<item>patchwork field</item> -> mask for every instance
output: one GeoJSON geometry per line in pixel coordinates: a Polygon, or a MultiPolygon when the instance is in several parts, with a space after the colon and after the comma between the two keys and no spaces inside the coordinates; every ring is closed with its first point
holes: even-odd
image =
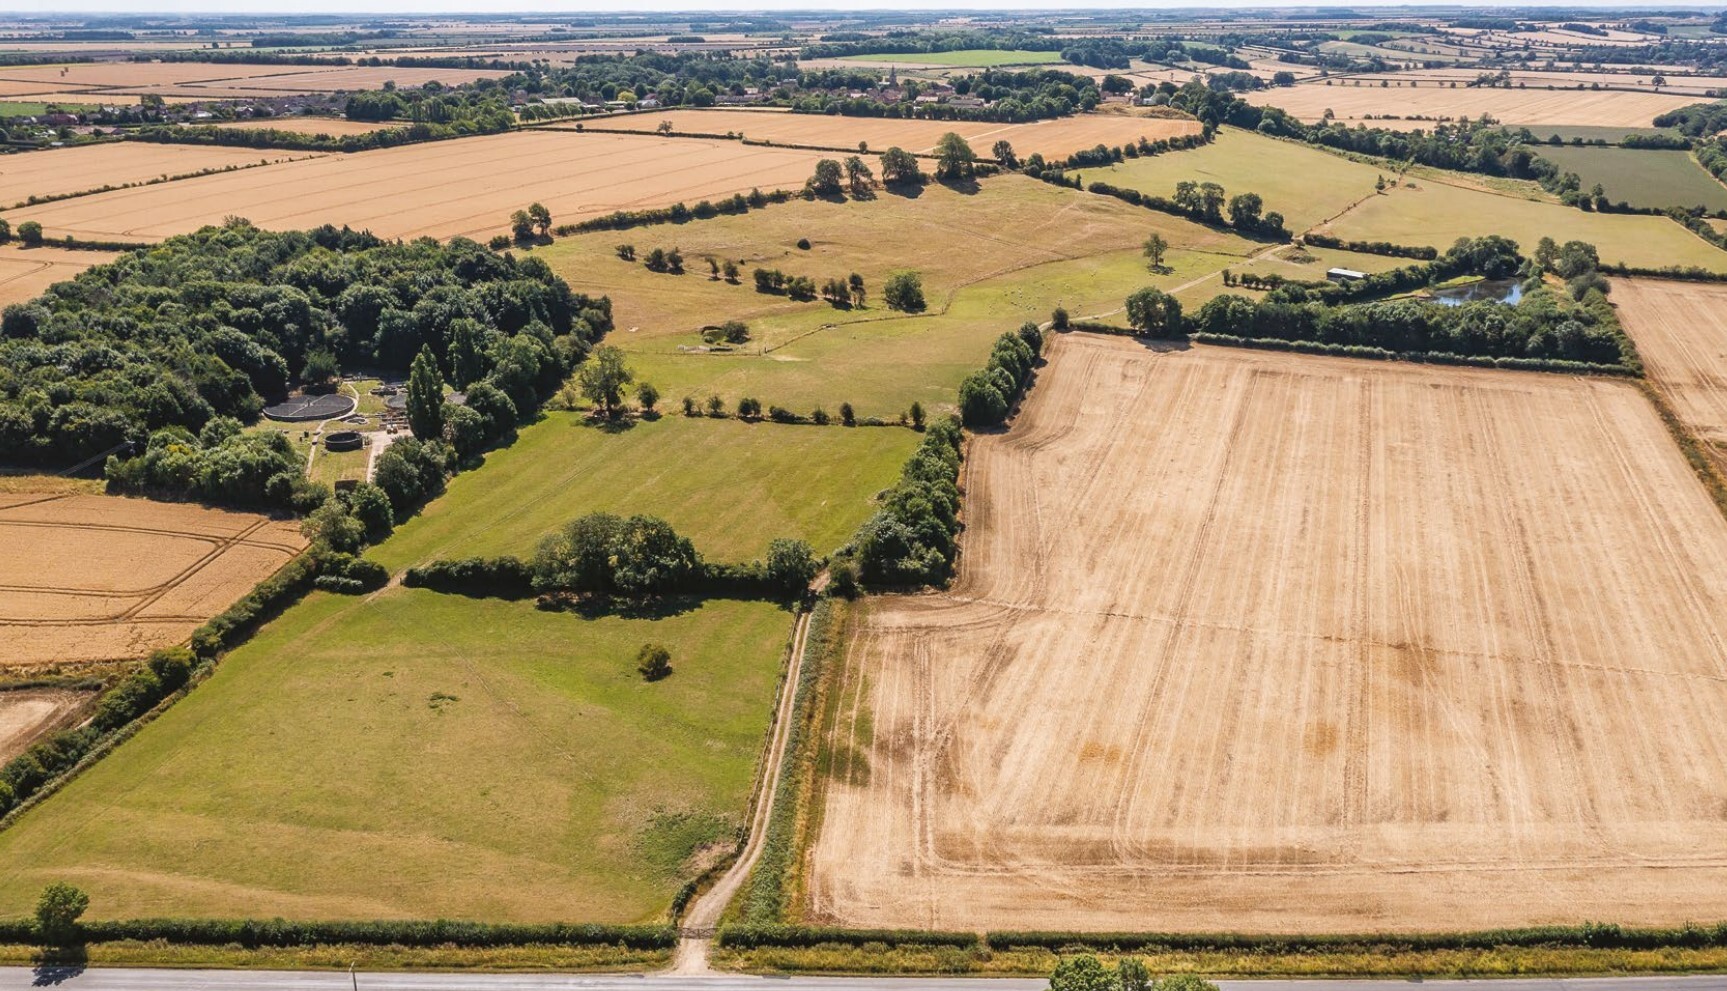
{"type": "Polygon", "coordinates": [[[1222,128],[1213,143],[1191,150],[1132,160],[1107,168],[1078,169],[1084,182],[1100,181],[1168,197],[1180,181],[1215,182],[1223,186],[1227,195],[1256,191],[1263,198],[1266,211],[1282,212],[1290,230],[1297,233],[1334,216],[1362,198],[1370,196],[1382,171],[1294,142],[1277,140],[1232,128],[1222,128]]]}
{"type": "Polygon", "coordinates": [[[685,394],[699,400],[717,392],[730,407],[744,395],[806,413],[819,406],[831,414],[850,401],[860,416],[898,417],[915,400],[932,410],[952,405],[960,379],[981,366],[995,337],[1029,319],[1043,322],[1058,304],[1077,316],[1118,310],[1129,293],[1145,285],[1174,286],[1238,263],[1258,245],[1162,213],[1016,176],[999,176],[967,192],[932,184],[911,198],[886,191],[873,200],[841,203],[794,201],[741,216],[567,237],[537,252],[580,291],[610,295],[618,328],[607,341],[626,350],[638,376],[658,385],[671,409],[685,394]],[[857,272],[865,279],[869,305],[852,311],[755,292],[751,273],[757,266],[824,281],[857,272]],[[919,271],[929,309],[917,315],[891,311],[879,299],[889,274],[908,267],[919,271]],[[655,247],[679,247],[687,262],[684,276],[657,274],[615,256],[617,243],[633,244],[641,254],[655,247]],[[752,341],[732,353],[703,353],[700,328],[729,319],[747,322],[752,341]],[[1167,274],[1148,273],[1138,245],[1155,230],[1172,243],[1167,274]],[[707,257],[738,262],[740,285],[709,280],[707,257]]]}
{"type": "Polygon", "coordinates": [[[1372,196],[1326,228],[1344,239],[1431,245],[1444,250],[1459,238],[1500,233],[1531,252],[1541,237],[1550,236],[1559,242],[1575,239],[1596,244],[1603,262],[1652,267],[1694,265],[1713,271],[1727,271],[1727,254],[1665,217],[1589,213],[1551,201],[1533,200],[1423,177],[1412,177],[1414,188],[1402,184],[1383,195],[1372,196]]]}
{"type": "Polygon", "coordinates": [[[1727,188],[1702,169],[1688,152],[1679,150],[1636,150],[1613,148],[1560,146],[1539,148],[1539,154],[1565,171],[1577,173],[1586,192],[1599,182],[1612,202],[1626,201],[1635,207],[1703,207],[1710,212],[1727,209],[1727,188]]]}
{"type": "Polygon", "coordinates": [[[711,560],[741,562],[760,559],[776,536],[806,540],[822,555],[844,544],[873,511],[873,496],[892,484],[920,436],[907,428],[794,427],[727,420],[689,419],[678,413],[676,399],[667,399],[667,415],[614,433],[587,425],[575,414],[553,413],[525,430],[514,445],[489,455],[485,469],[457,476],[446,495],[433,502],[372,555],[393,570],[440,557],[510,554],[529,557],[542,536],[583,512],[601,510],[628,515],[650,505],[711,560]]]}
{"type": "Polygon", "coordinates": [[[974,439],[966,465],[966,519],[959,582],[946,594],[873,599],[858,627],[832,733],[823,827],[811,853],[807,918],[864,926],[1315,932],[1477,928],[1598,919],[1670,925],[1727,911],[1727,778],[1714,754],[1727,754],[1727,524],[1636,387],[1608,380],[1411,366],[1204,348],[1162,351],[1129,339],[1062,338],[1011,430],[974,439]]]}
{"type": "Polygon", "coordinates": [[[328,223],[366,229],[385,237],[488,235],[507,231],[509,214],[533,201],[543,202],[560,223],[611,212],[723,197],[757,188],[801,187],[821,154],[814,152],[740,146],[734,142],[689,140],[668,146],[663,138],[531,131],[403,146],[355,155],[324,156],[261,168],[85,197],[26,209],[10,215],[11,222],[38,219],[52,236],[69,233],[96,238],[153,240],[191,231],[237,214],[270,229],[306,228],[328,223]]]}
{"type": "MultiPolygon", "coordinates": [[[[1102,144],[1114,147],[1144,139],[1154,140],[1199,133],[1201,126],[1195,119],[1157,118],[1098,112],[1023,124],[1006,124],[988,121],[941,121],[856,117],[757,110],[678,110],[595,119],[584,126],[652,133],[668,120],[677,131],[712,134],[736,134],[753,141],[814,146],[855,152],[861,141],[876,155],[894,145],[919,154],[932,153],[940,136],[951,131],[966,139],[980,156],[988,157],[995,142],[1007,139],[1021,158],[1036,152],[1054,160],[1102,144]]],[[[554,129],[569,130],[574,125],[560,123],[554,129]]]]}
{"type": "MultiPolygon", "coordinates": [[[[5,155],[0,155],[0,208],[22,207],[31,196],[49,197],[235,166],[257,165],[262,162],[288,162],[316,157],[313,153],[127,142],[123,144],[102,144],[5,155]]],[[[18,218],[9,218],[16,227],[18,218]]]]}
{"type": "Polygon", "coordinates": [[[306,546],[295,522],[195,506],[83,494],[37,494],[10,491],[0,495],[0,538],[8,552],[0,557],[0,665],[23,667],[127,658],[183,640],[200,624],[229,605],[306,546]]]}
{"type": "Polygon", "coordinates": [[[1691,432],[1710,449],[1722,471],[1727,471],[1727,286],[1640,279],[1613,279],[1613,298],[1625,327],[1636,344],[1650,378],[1691,432]]]}
{"type": "Polygon", "coordinates": [[[110,261],[117,257],[115,253],[41,247],[32,249],[0,248],[0,307],[33,299],[54,283],[72,278],[89,267],[110,261]]]}
{"type": "Polygon", "coordinates": [[[374,598],[315,594],[228,657],[210,680],[0,836],[0,917],[27,915],[45,883],[63,879],[90,892],[92,916],[111,918],[178,916],[630,922],[660,917],[678,887],[731,841],[745,809],[792,620],[784,610],[762,602],[670,603],[663,618],[597,618],[540,611],[530,602],[479,600],[395,587],[374,598]],[[669,646],[675,673],[661,682],[646,684],[634,670],[637,649],[650,639],[669,646]]]}
{"type": "Polygon", "coordinates": [[[1636,92],[1478,88],[1431,84],[1409,86],[1368,84],[1347,86],[1340,79],[1335,86],[1310,82],[1244,94],[1244,98],[1257,104],[1276,106],[1303,120],[1318,121],[1328,108],[1343,121],[1365,120],[1371,117],[1439,119],[1489,114],[1498,121],[1515,125],[1572,125],[1647,126],[1659,114],[1697,101],[1693,96],[1636,92]]]}

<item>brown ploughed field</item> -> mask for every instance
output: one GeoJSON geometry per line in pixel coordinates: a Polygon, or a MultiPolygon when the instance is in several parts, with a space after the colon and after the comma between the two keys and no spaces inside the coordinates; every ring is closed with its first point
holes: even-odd
{"type": "MultiPolygon", "coordinates": [[[[327,223],[365,229],[384,237],[480,237],[507,231],[510,212],[543,201],[559,224],[612,212],[726,197],[753,189],[802,188],[821,152],[741,146],[733,141],[668,140],[649,136],[568,133],[539,130],[409,145],[350,155],[336,155],[89,196],[23,209],[9,216],[13,223],[38,219],[52,238],[65,234],[116,240],[160,240],[238,215],[268,230],[305,229],[327,223]]],[[[58,151],[28,156],[50,158],[58,151]]]]}
{"type": "Polygon", "coordinates": [[[891,927],[1312,932],[1461,929],[1592,920],[1665,924],[1727,916],[1727,524],[1637,388],[1619,381],[1204,348],[1163,351],[1126,338],[1062,336],[1012,429],[973,440],[965,470],[967,523],[957,585],[948,593],[877,598],[857,624],[832,735],[823,827],[811,853],[807,919],[891,927]]]}
{"type": "Polygon", "coordinates": [[[1639,279],[1613,279],[1614,299],[1626,328],[1645,363],[1647,374],[1691,432],[1707,446],[1719,466],[1727,472],[1727,285],[1639,279]]]}
{"type": "MultiPolygon", "coordinates": [[[[932,153],[940,136],[951,131],[966,139],[980,156],[990,157],[995,141],[1007,140],[1021,159],[1037,152],[1053,160],[1101,144],[1113,147],[1136,142],[1142,137],[1152,141],[1200,132],[1201,124],[1193,119],[1146,117],[1112,113],[1093,113],[1022,124],[1006,124],[988,121],[946,121],[853,117],[760,110],[672,110],[661,112],[584,120],[584,127],[652,132],[669,120],[675,131],[708,134],[738,133],[749,140],[855,150],[860,142],[868,143],[871,168],[876,167],[872,157],[896,145],[917,154],[932,153]]],[[[558,128],[573,128],[573,122],[559,122],[558,128]]]]}
{"type": "Polygon", "coordinates": [[[197,626],[229,605],[303,549],[306,543],[294,521],[277,521],[251,514],[99,495],[0,493],[0,566],[0,667],[27,667],[128,658],[184,640],[197,626]]]}

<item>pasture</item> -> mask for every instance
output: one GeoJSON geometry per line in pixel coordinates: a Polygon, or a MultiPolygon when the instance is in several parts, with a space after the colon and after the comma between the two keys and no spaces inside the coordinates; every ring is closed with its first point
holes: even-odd
{"type": "MultiPolygon", "coordinates": [[[[1422,127],[1422,121],[1489,115],[1508,125],[1585,125],[1635,127],[1648,126],[1660,114],[1697,101],[1696,97],[1648,92],[1483,88],[1422,83],[1402,85],[1396,80],[1365,81],[1353,86],[1354,80],[1337,79],[1334,86],[1312,81],[1244,94],[1244,98],[1256,104],[1276,106],[1303,120],[1316,122],[1330,109],[1340,121],[1370,121],[1371,117],[1408,119],[1410,127],[1422,127]]],[[[1378,126],[1404,126],[1388,122],[1378,126]]]]}
{"type": "Polygon", "coordinates": [[[1326,227],[1330,232],[1344,239],[1432,245],[1443,250],[1462,237],[1498,234],[1514,239],[1526,251],[1532,251],[1541,237],[1549,236],[1560,242],[1575,239],[1596,244],[1603,262],[1652,267],[1694,265],[1713,271],[1727,271],[1727,254],[1664,216],[1611,215],[1586,212],[1551,201],[1527,199],[1479,188],[1456,185],[1425,175],[1413,178],[1414,188],[1402,184],[1382,195],[1371,197],[1326,227]]]}
{"type": "Polygon", "coordinates": [[[944,594],[871,599],[857,627],[821,765],[829,771],[803,917],[812,922],[915,928],[1298,932],[1452,931],[1609,918],[1632,925],[1721,917],[1727,774],[1697,756],[1726,750],[1727,524],[1638,389],[1624,382],[1204,348],[1156,349],[1126,338],[1060,337],[1022,413],[1007,432],[974,437],[965,469],[965,528],[957,585],[944,594]]]}
{"type": "Polygon", "coordinates": [[[489,455],[485,468],[454,478],[448,490],[371,554],[394,571],[429,559],[508,554],[530,557],[541,536],[580,514],[598,509],[623,515],[648,511],[667,520],[711,561],[745,562],[762,558],[775,537],[803,538],[821,555],[844,544],[873,511],[873,496],[892,484],[919,437],[911,429],[796,426],[683,417],[674,398],[667,398],[662,418],[610,430],[587,424],[576,414],[552,413],[524,430],[515,444],[489,455]]]}
{"type": "Polygon", "coordinates": [[[659,618],[595,618],[537,610],[531,601],[478,600],[398,587],[365,599],[315,593],[225,659],[213,678],[0,836],[0,917],[25,916],[46,882],[63,879],[89,891],[94,917],[458,918],[491,921],[647,922],[662,916],[677,888],[731,843],[746,807],[791,624],[789,613],[763,602],[668,603],[659,618]],[[674,674],[650,685],[635,672],[635,653],[650,639],[671,649],[674,674]]]}
{"type": "Polygon", "coordinates": [[[1384,172],[1295,142],[1278,140],[1233,128],[1222,128],[1211,144],[1177,153],[1134,159],[1106,168],[1084,168],[1077,170],[1085,183],[1099,181],[1168,197],[1180,181],[1215,182],[1223,186],[1227,195],[1256,191],[1264,200],[1264,210],[1282,212],[1289,230],[1298,233],[1339,213],[1353,203],[1373,193],[1375,181],[1384,172]]]}
{"type": "Polygon", "coordinates": [[[1727,473],[1727,286],[1654,280],[1612,279],[1613,297],[1624,325],[1637,346],[1649,377],[1691,433],[1706,446],[1721,470],[1727,473]]]}
{"type": "MultiPolygon", "coordinates": [[[[739,146],[736,142],[691,140],[669,145],[663,139],[644,136],[564,133],[537,130],[394,147],[360,154],[323,156],[254,169],[96,195],[24,209],[11,215],[12,222],[37,219],[53,237],[69,233],[91,238],[158,240],[240,215],[267,229],[301,229],[328,223],[367,230],[384,237],[484,237],[507,231],[509,214],[535,200],[545,203],[560,223],[622,210],[642,209],[779,187],[801,188],[820,155],[814,152],[739,146]]],[[[53,157],[53,152],[21,157],[53,157]]]]}
{"type": "Polygon", "coordinates": [[[669,402],[718,393],[731,408],[744,395],[806,413],[819,406],[831,414],[850,401],[860,416],[897,417],[915,400],[932,410],[952,404],[960,379],[983,365],[994,337],[1063,306],[1076,316],[1119,309],[1127,294],[1144,285],[1170,286],[1228,267],[1255,250],[1255,243],[1105,197],[1052,186],[1021,176],[999,176],[962,190],[932,184],[909,196],[885,190],[866,202],[795,201],[734,217],[577,235],[535,251],[579,291],[610,296],[617,327],[608,340],[627,351],[638,376],[656,384],[669,402]],[[866,282],[868,302],[861,310],[755,292],[751,272],[758,267],[809,276],[818,283],[857,271],[866,282]],[[880,299],[888,275],[906,267],[919,271],[929,309],[916,315],[889,310],[880,299]],[[679,247],[687,265],[684,275],[657,274],[615,255],[619,243],[633,244],[640,255],[655,247],[679,247]],[[745,321],[752,341],[731,353],[702,353],[700,328],[730,319],[745,321]],[[1138,246],[1155,230],[1172,244],[1168,274],[1149,274],[1138,246]],[[740,285],[709,279],[708,257],[739,264],[740,285]]]}
{"type": "MultiPolygon", "coordinates": [[[[313,153],[127,142],[120,144],[98,144],[0,156],[0,208],[23,207],[31,197],[52,197],[233,167],[255,166],[265,162],[287,162],[316,157],[313,153]]],[[[9,216],[15,228],[19,217],[9,216]]]]}
{"type": "Polygon", "coordinates": [[[196,506],[69,492],[35,493],[9,490],[0,496],[0,538],[8,552],[0,556],[0,666],[25,668],[129,658],[184,640],[200,624],[225,608],[306,547],[296,522],[196,506]]]}
{"type": "Polygon", "coordinates": [[[1612,202],[1627,202],[1634,207],[1704,207],[1708,213],[1727,209],[1727,188],[1701,168],[1686,150],[1640,150],[1595,147],[1543,146],[1536,151],[1563,171],[1577,173],[1586,192],[1598,183],[1612,202]]]}
{"type": "MultiPolygon", "coordinates": [[[[618,129],[651,133],[668,121],[676,131],[707,134],[735,134],[752,141],[809,146],[856,153],[861,142],[875,155],[895,145],[917,154],[931,154],[944,133],[954,132],[967,140],[980,157],[990,158],[996,141],[1007,140],[1021,159],[1038,152],[1053,161],[1100,144],[1114,146],[1199,133],[1201,124],[1189,118],[1149,117],[1107,113],[1091,113],[1021,124],[1006,124],[990,121],[946,121],[859,117],[760,110],[709,109],[668,111],[584,120],[586,128],[618,129]]],[[[556,130],[571,130],[573,124],[552,125],[556,130]]]]}

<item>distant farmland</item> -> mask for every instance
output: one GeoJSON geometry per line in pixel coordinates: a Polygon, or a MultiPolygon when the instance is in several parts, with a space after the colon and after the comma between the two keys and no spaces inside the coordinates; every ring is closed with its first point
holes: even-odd
{"type": "Polygon", "coordinates": [[[1404,86],[1393,80],[1386,87],[1373,80],[1354,86],[1352,80],[1336,80],[1334,86],[1311,82],[1243,94],[1252,103],[1279,107],[1304,120],[1318,121],[1329,108],[1340,121],[1366,120],[1371,117],[1440,119],[1487,114],[1509,125],[1574,125],[1647,126],[1661,113],[1698,101],[1694,96],[1603,90],[1508,89],[1432,83],[1404,86]]]}
{"type": "Polygon", "coordinates": [[[1704,171],[1687,151],[1627,149],[1610,147],[1540,146],[1537,152],[1564,171],[1578,173],[1584,192],[1600,183],[1611,202],[1628,202],[1631,206],[1657,208],[1702,206],[1709,212],[1727,209],[1727,188],[1704,171]]]}

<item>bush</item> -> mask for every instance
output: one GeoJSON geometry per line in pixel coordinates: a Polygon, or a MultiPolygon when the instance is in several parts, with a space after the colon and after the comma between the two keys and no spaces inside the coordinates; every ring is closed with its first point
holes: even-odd
{"type": "Polygon", "coordinates": [[[927,308],[920,277],[917,272],[901,271],[890,275],[883,289],[883,298],[890,309],[911,313],[920,312],[927,308]]]}
{"type": "Polygon", "coordinates": [[[786,594],[793,597],[802,597],[808,590],[810,584],[821,570],[809,544],[800,540],[777,538],[770,543],[765,570],[765,579],[786,594]]]}
{"type": "Polygon", "coordinates": [[[761,403],[753,397],[744,397],[739,400],[737,406],[737,413],[740,418],[747,419],[755,419],[761,417],[761,403]]]}
{"type": "Polygon", "coordinates": [[[671,656],[669,650],[663,645],[656,643],[647,643],[642,646],[637,655],[637,670],[646,682],[654,682],[662,679],[672,674],[671,656]]]}
{"type": "Polygon", "coordinates": [[[89,898],[82,890],[63,882],[55,882],[47,886],[40,895],[35,911],[38,935],[46,945],[57,946],[72,945],[78,938],[78,921],[88,907],[89,898]]]}
{"type": "Polygon", "coordinates": [[[512,555],[493,558],[476,557],[454,560],[435,561],[409,569],[403,576],[403,584],[409,587],[421,587],[443,592],[479,597],[522,598],[532,594],[534,589],[532,571],[527,564],[512,555]]]}

